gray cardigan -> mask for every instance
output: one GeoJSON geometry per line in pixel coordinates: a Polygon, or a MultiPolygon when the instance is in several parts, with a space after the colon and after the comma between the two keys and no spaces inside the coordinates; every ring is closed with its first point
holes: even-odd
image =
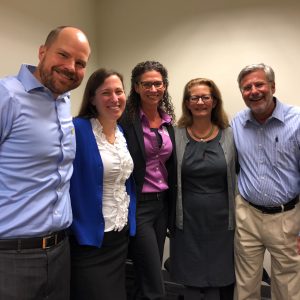
{"type": "MultiPolygon", "coordinates": [[[[235,228],[234,209],[234,201],[236,193],[236,160],[237,160],[232,131],[231,127],[222,130],[221,140],[220,138],[220,144],[224,152],[227,168],[228,197],[229,205],[229,223],[228,230],[232,230],[235,228]]],[[[175,127],[175,139],[177,159],[177,183],[178,191],[177,189],[176,212],[176,228],[183,230],[183,212],[182,195],[181,174],[182,162],[185,149],[186,145],[189,141],[186,132],[186,128],[175,127]]]]}

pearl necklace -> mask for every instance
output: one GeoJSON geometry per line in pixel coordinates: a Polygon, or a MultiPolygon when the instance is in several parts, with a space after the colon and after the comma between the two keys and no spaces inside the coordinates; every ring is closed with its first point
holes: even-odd
{"type": "Polygon", "coordinates": [[[189,127],[190,131],[194,137],[200,140],[200,142],[205,142],[205,140],[212,136],[213,132],[214,132],[215,126],[212,124],[211,128],[208,134],[206,135],[201,137],[196,134],[195,133],[192,129],[192,127],[189,127]]]}

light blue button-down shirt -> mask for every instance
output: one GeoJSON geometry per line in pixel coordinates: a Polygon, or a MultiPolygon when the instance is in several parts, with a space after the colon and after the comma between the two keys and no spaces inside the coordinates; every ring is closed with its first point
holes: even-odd
{"type": "Polygon", "coordinates": [[[272,206],[278,206],[285,203],[299,195],[300,191],[300,107],[286,105],[274,98],[276,105],[272,115],[264,124],[259,124],[253,117],[249,109],[244,110],[237,115],[232,122],[235,143],[238,153],[240,168],[240,172],[238,178],[238,185],[241,195],[249,201],[257,205],[272,206]]]}
{"type": "Polygon", "coordinates": [[[69,192],[69,183],[73,168],[72,164],[75,154],[75,139],[74,128],[70,111],[70,102],[68,93],[61,95],[55,100],[51,92],[40,83],[33,75],[35,67],[22,65],[18,75],[0,80],[0,239],[22,237],[39,236],[69,227],[72,221],[72,215],[69,192]]]}

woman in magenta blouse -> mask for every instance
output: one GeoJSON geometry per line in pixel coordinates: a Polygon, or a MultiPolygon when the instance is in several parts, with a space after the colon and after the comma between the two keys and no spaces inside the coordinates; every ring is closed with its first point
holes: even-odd
{"type": "Polygon", "coordinates": [[[168,92],[168,73],[163,65],[155,61],[146,61],[136,65],[132,72],[130,94],[127,101],[127,108],[120,122],[123,127],[129,150],[134,162],[134,168],[133,175],[135,180],[137,192],[137,204],[136,221],[137,225],[136,236],[130,240],[129,252],[134,264],[136,276],[135,291],[130,299],[163,299],[164,293],[164,286],[161,271],[164,244],[168,226],[172,223],[175,199],[176,163],[173,126],[174,116],[174,110],[168,92]]]}

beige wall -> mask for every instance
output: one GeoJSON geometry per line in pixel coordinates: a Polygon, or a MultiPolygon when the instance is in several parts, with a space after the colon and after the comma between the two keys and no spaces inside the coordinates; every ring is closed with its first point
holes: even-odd
{"type": "MultiPolygon", "coordinates": [[[[296,0],[254,0],[250,1],[230,0],[189,0],[185,1],[163,0],[85,0],[29,0],[25,1],[13,0],[0,0],[0,54],[1,60],[0,77],[17,72],[22,62],[36,64],[39,45],[43,43],[46,36],[51,29],[62,24],[68,24],[80,27],[87,33],[92,45],[92,56],[89,63],[87,75],[100,66],[116,69],[124,74],[127,92],[129,91],[130,71],[138,62],[149,59],[159,60],[168,68],[170,80],[170,93],[174,101],[177,117],[181,112],[180,106],[183,87],[187,81],[195,77],[207,77],[213,79],[222,91],[226,109],[231,117],[244,106],[237,87],[236,78],[241,68],[250,63],[263,62],[271,65],[275,69],[277,88],[276,95],[286,103],[300,105],[293,88],[298,85],[300,65],[300,41],[299,37],[300,19],[300,3],[296,0]]],[[[82,86],[72,93],[72,113],[77,114],[87,76],[82,86]]]]}
{"type": "MultiPolygon", "coordinates": [[[[16,74],[19,70],[20,64],[25,63],[36,65],[38,61],[38,47],[43,44],[50,30],[60,25],[71,25],[80,27],[87,33],[92,47],[92,54],[87,71],[87,75],[97,67],[97,36],[95,24],[95,0],[53,0],[49,1],[43,0],[28,0],[24,1],[14,0],[0,0],[0,26],[1,30],[0,39],[0,77],[16,74]]],[[[74,115],[77,112],[80,101],[87,76],[81,86],[72,92],[72,111],[74,115]]]]}
{"type": "Polygon", "coordinates": [[[300,3],[292,0],[254,0],[250,1],[232,0],[188,0],[184,1],[164,0],[154,0],[150,1],[138,0],[123,1],[109,0],[98,1],[98,11],[97,26],[100,38],[98,42],[99,50],[99,64],[116,68],[125,75],[128,90],[131,70],[138,62],[149,59],[159,60],[169,69],[170,85],[170,92],[176,107],[176,115],[179,116],[181,112],[180,106],[183,88],[186,82],[195,77],[207,77],[213,79],[222,91],[226,110],[231,116],[244,107],[235,81],[239,71],[246,65],[251,63],[264,62],[271,65],[275,70],[277,86],[276,95],[285,102],[297,105],[300,103],[295,94],[294,88],[298,86],[300,63],[299,55],[300,51],[300,3]]]}

